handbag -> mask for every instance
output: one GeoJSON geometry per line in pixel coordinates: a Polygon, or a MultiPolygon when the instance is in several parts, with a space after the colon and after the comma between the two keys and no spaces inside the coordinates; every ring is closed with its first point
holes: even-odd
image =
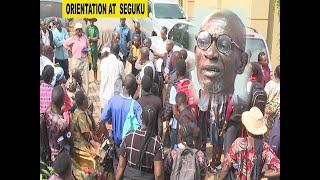
{"type": "Polygon", "coordinates": [[[132,100],[131,103],[130,108],[125,120],[122,132],[122,140],[124,139],[126,135],[129,131],[136,130],[140,125],[139,121],[137,119],[135,114],[134,113],[133,107],[134,105],[134,100],[132,100]]]}

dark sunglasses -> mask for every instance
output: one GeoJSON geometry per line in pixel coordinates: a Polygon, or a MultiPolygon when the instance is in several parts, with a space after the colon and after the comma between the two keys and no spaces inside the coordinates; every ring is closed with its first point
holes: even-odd
{"type": "Polygon", "coordinates": [[[242,52],[245,51],[238,46],[228,35],[224,34],[219,35],[216,37],[213,36],[213,35],[206,31],[202,31],[198,33],[195,38],[196,38],[197,45],[200,49],[205,51],[206,50],[211,46],[212,42],[215,42],[217,50],[221,53],[225,55],[229,53],[231,50],[233,45],[242,52]]]}

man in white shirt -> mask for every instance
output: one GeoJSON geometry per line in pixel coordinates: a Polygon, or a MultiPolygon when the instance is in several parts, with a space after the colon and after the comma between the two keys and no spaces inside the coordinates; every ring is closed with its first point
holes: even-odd
{"type": "Polygon", "coordinates": [[[153,78],[155,75],[155,68],[153,63],[149,58],[149,48],[146,47],[142,47],[140,50],[141,53],[140,64],[142,66],[141,70],[139,74],[140,78],[142,79],[144,75],[144,71],[145,67],[150,66],[153,70],[153,78]]]}
{"type": "Polygon", "coordinates": [[[122,81],[124,80],[125,76],[123,63],[117,58],[120,50],[120,47],[118,43],[112,43],[110,48],[110,52],[109,56],[103,59],[102,59],[100,67],[101,75],[100,90],[99,94],[100,100],[100,104],[102,108],[105,107],[108,102],[114,95],[119,94],[120,94],[122,87],[122,81]]]}
{"type": "Polygon", "coordinates": [[[42,72],[45,66],[48,65],[52,65],[50,66],[54,67],[54,65],[51,60],[46,57],[42,55],[42,51],[43,45],[40,41],[40,77],[42,74],[42,72]]]}

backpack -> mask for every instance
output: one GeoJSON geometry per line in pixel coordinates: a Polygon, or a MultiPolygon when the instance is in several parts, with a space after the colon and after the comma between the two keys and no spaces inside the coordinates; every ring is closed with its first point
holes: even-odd
{"type": "Polygon", "coordinates": [[[187,100],[187,107],[191,109],[196,119],[198,119],[198,99],[197,99],[193,84],[192,83],[189,79],[185,78],[177,82],[175,86],[176,88],[177,93],[180,92],[182,92],[186,94],[187,100]]]}
{"type": "Polygon", "coordinates": [[[184,149],[176,148],[177,153],[177,157],[174,159],[171,173],[170,178],[170,180],[196,180],[200,179],[200,167],[198,159],[196,154],[198,150],[197,149],[185,148],[184,149]]]}
{"type": "Polygon", "coordinates": [[[132,99],[129,111],[127,115],[123,126],[122,133],[122,140],[124,139],[126,135],[129,131],[136,130],[140,125],[139,121],[138,121],[134,112],[134,108],[133,110],[135,100],[132,99]]]}
{"type": "Polygon", "coordinates": [[[251,100],[250,107],[252,107],[254,106],[259,108],[264,115],[265,108],[267,103],[268,96],[267,98],[267,93],[266,93],[262,84],[258,83],[254,82],[256,83],[252,83],[251,92],[250,91],[251,96],[251,100]]]}
{"type": "Polygon", "coordinates": [[[47,164],[49,164],[51,161],[51,150],[49,145],[49,141],[48,137],[47,128],[46,120],[44,114],[40,114],[40,159],[47,164]]]}

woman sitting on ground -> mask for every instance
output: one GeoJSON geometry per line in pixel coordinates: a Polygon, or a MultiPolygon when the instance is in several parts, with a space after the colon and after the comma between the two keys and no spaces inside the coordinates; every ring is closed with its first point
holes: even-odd
{"type": "Polygon", "coordinates": [[[120,180],[121,179],[125,180],[132,179],[139,180],[150,179],[163,180],[163,160],[164,158],[163,149],[160,137],[156,135],[155,124],[157,121],[157,114],[155,109],[150,105],[148,105],[143,108],[142,117],[142,126],[134,131],[129,131],[122,143],[120,148],[120,152],[119,163],[116,173],[116,180],[120,180]]]}
{"type": "Polygon", "coordinates": [[[100,146],[96,137],[94,134],[95,129],[95,122],[90,119],[87,113],[88,105],[88,99],[82,90],[75,93],[75,99],[77,107],[73,115],[73,119],[72,132],[74,141],[74,145],[72,153],[73,158],[76,164],[75,167],[79,167],[75,173],[76,176],[79,177],[84,173],[96,169],[96,162],[95,158],[97,155],[97,151],[100,146]]]}

